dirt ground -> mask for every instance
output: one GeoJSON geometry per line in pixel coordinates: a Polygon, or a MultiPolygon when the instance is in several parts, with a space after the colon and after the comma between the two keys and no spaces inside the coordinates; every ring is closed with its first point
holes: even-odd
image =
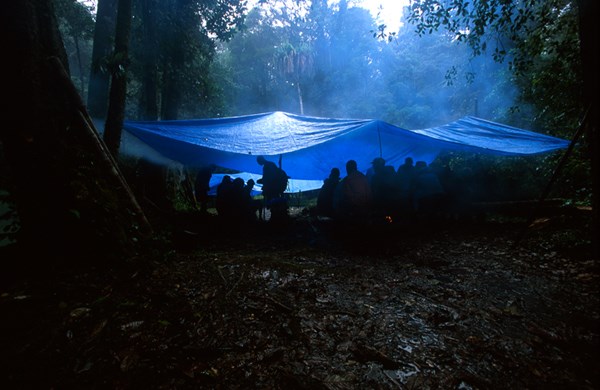
{"type": "Polygon", "coordinates": [[[599,268],[590,251],[586,217],[575,215],[541,219],[525,232],[521,221],[503,220],[425,222],[414,226],[397,226],[393,223],[358,228],[312,217],[299,211],[285,224],[258,223],[239,230],[220,225],[216,217],[180,224],[172,235],[166,230],[151,254],[119,266],[51,272],[43,278],[17,278],[0,289],[1,388],[99,389],[600,389],[599,268]]]}

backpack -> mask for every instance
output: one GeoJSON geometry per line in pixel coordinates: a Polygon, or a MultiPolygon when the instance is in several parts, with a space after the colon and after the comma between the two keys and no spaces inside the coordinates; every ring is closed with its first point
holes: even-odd
{"type": "Polygon", "coordinates": [[[273,185],[274,189],[277,193],[283,193],[287,189],[289,176],[287,174],[284,170],[278,167],[277,168],[273,185]]]}

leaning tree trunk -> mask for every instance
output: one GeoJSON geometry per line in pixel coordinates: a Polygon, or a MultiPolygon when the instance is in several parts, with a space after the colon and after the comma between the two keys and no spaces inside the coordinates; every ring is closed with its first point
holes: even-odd
{"type": "Polygon", "coordinates": [[[137,249],[135,242],[143,236],[138,230],[149,232],[149,226],[110,156],[90,121],[82,102],[67,74],[67,61],[55,18],[51,0],[20,0],[4,4],[0,24],[3,47],[12,56],[3,62],[14,86],[5,90],[5,108],[10,115],[5,115],[0,138],[10,173],[11,187],[21,224],[16,246],[20,255],[15,261],[23,262],[30,258],[39,266],[63,259],[75,259],[79,262],[120,257],[131,254],[137,249]]]}

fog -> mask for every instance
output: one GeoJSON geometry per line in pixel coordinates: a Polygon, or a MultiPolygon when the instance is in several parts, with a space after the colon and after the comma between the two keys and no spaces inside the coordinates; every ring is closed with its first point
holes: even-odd
{"type": "Polygon", "coordinates": [[[508,65],[510,58],[498,64],[489,53],[473,58],[468,47],[442,32],[420,37],[415,34],[412,25],[405,23],[392,41],[377,39],[372,35],[378,23],[367,10],[355,7],[344,10],[330,10],[326,25],[321,27],[326,36],[316,34],[308,39],[302,27],[267,28],[257,14],[248,20],[249,31],[234,37],[225,50],[233,70],[234,90],[228,91],[230,115],[240,115],[260,112],[281,111],[322,117],[380,119],[407,129],[419,129],[439,125],[470,115],[497,121],[510,120],[516,126],[526,124],[518,113],[528,111],[518,102],[519,90],[514,84],[508,65]],[[277,50],[286,45],[294,49],[294,68],[286,74],[272,64],[280,58],[277,50]],[[258,47],[262,41],[266,47],[258,47]],[[292,34],[299,30],[298,37],[292,34]]]}

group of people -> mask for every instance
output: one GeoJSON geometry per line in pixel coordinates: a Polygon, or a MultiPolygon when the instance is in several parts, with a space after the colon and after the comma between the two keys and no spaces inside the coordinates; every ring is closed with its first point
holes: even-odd
{"type": "Polygon", "coordinates": [[[356,161],[350,159],[346,164],[346,176],[342,179],[338,168],[333,168],[328,178],[325,179],[317,200],[317,213],[322,216],[345,220],[360,221],[371,217],[391,219],[400,218],[411,219],[416,216],[431,215],[443,209],[446,199],[446,193],[436,173],[423,161],[418,161],[414,163],[412,158],[407,157],[402,165],[396,170],[382,158],[375,158],[372,162],[372,167],[364,174],[358,170],[356,161]]]}
{"type": "MultiPolygon", "coordinates": [[[[365,174],[360,171],[355,160],[350,160],[345,164],[346,176],[342,178],[339,168],[333,168],[320,189],[317,200],[317,213],[322,216],[351,221],[364,221],[371,217],[391,219],[403,218],[409,220],[416,216],[429,216],[443,209],[447,200],[447,194],[436,172],[423,161],[414,162],[410,156],[396,170],[383,159],[378,157],[372,161],[372,165],[365,174]]],[[[273,162],[267,160],[262,156],[257,156],[257,162],[262,168],[262,177],[256,182],[262,185],[263,200],[254,199],[252,192],[256,183],[250,178],[246,183],[241,177],[233,178],[226,174],[217,188],[216,201],[216,208],[219,215],[232,220],[249,221],[261,218],[264,208],[271,210],[271,220],[287,217],[287,201],[283,195],[288,183],[288,175],[273,162]]],[[[195,190],[196,198],[202,211],[206,212],[210,179],[216,167],[212,165],[199,170],[196,179],[195,190]]]]}
{"type": "Polygon", "coordinates": [[[229,175],[225,175],[217,188],[216,201],[216,208],[218,215],[230,220],[240,222],[257,220],[257,211],[260,218],[261,202],[253,198],[252,193],[255,183],[253,179],[249,179],[246,183],[241,177],[233,178],[229,175]]]}
{"type": "MultiPolygon", "coordinates": [[[[254,199],[253,190],[256,183],[251,178],[246,182],[240,177],[233,178],[229,175],[225,175],[216,190],[216,208],[218,215],[231,220],[240,221],[250,221],[263,218],[263,212],[266,207],[271,210],[271,220],[287,216],[287,202],[283,194],[287,187],[288,177],[286,173],[273,162],[266,159],[262,156],[257,156],[257,162],[262,168],[262,177],[256,181],[262,185],[263,200],[254,199]]],[[[206,213],[209,198],[210,182],[216,166],[212,164],[199,169],[196,176],[194,187],[195,198],[201,212],[206,213]]]]}

